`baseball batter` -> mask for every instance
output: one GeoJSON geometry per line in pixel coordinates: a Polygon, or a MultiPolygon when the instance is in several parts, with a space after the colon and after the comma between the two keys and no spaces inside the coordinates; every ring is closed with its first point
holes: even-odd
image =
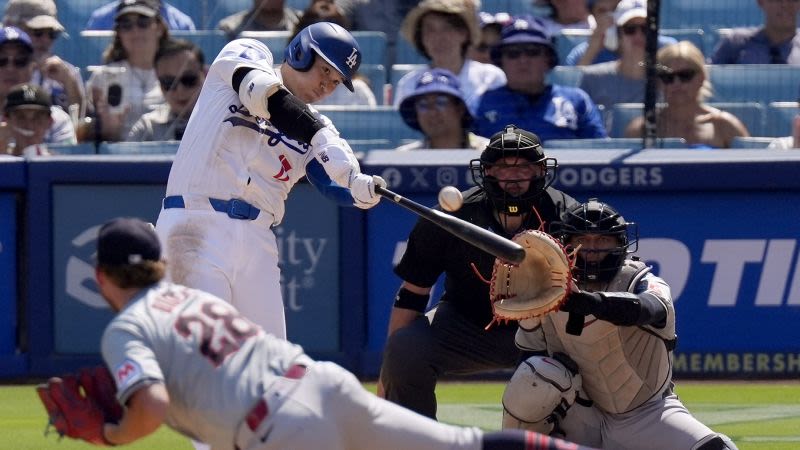
{"type": "Polygon", "coordinates": [[[287,197],[292,187],[305,176],[324,194],[341,203],[367,209],[380,201],[374,190],[375,183],[385,184],[382,179],[362,174],[352,151],[329,120],[306,105],[329,95],[341,82],[352,91],[352,77],[360,66],[361,52],[352,35],[338,25],[322,22],[306,27],[290,42],[285,55],[285,63],[273,70],[273,56],[263,43],[250,39],[234,40],[224,47],[211,65],[169,175],[166,195],[157,223],[157,230],[165,245],[172,281],[207,291],[234,304],[249,319],[279,337],[286,337],[276,239],[271,229],[282,222],[287,197]]]}
{"type": "Polygon", "coordinates": [[[553,234],[561,238],[567,249],[579,248],[574,271],[579,289],[571,294],[559,311],[537,318],[522,320],[516,336],[517,345],[524,350],[550,354],[564,353],[574,361],[582,378],[582,388],[577,401],[556,424],[555,433],[563,433],[569,440],[606,449],[670,449],[715,450],[736,448],[728,438],[714,432],[694,418],[673,392],[672,373],[672,351],[676,342],[675,315],[669,287],[664,280],[651,273],[649,267],[636,259],[626,259],[626,255],[637,248],[638,228],[628,222],[610,206],[591,198],[587,203],[570,209],[565,213],[563,222],[554,224],[553,234]]]}
{"type": "Polygon", "coordinates": [[[438,423],[368,393],[353,375],[333,363],[312,361],[298,346],[264,332],[260,327],[240,315],[231,304],[204,292],[161,281],[166,265],[160,257],[160,241],[149,225],[137,219],[120,218],[103,225],[98,236],[97,282],[102,295],[118,314],[109,324],[102,337],[102,354],[118,386],[117,397],[126,408],[119,424],[104,423],[102,438],[112,445],[132,442],[155,431],[162,422],[185,435],[210,444],[214,450],[318,449],[487,449],[586,449],[557,439],[521,430],[485,434],[477,428],[463,428],[438,423]]]}

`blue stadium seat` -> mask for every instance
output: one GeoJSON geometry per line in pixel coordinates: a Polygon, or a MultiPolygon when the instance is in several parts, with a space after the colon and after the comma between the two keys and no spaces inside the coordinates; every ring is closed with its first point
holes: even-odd
{"type": "Polygon", "coordinates": [[[264,32],[243,32],[241,36],[255,39],[264,43],[273,55],[273,60],[275,64],[280,64],[283,60],[284,51],[288,43],[291,33],[288,31],[268,31],[264,32]]]}
{"type": "MultiPolygon", "coordinates": [[[[598,138],[596,139],[560,139],[544,141],[543,145],[545,149],[643,149],[643,140],[639,138],[598,138]]],[[[686,148],[686,141],[682,138],[662,138],[657,140],[656,148],[686,148]]]]}
{"type": "Polygon", "coordinates": [[[406,140],[417,139],[421,137],[420,133],[408,127],[403,121],[398,111],[390,106],[382,106],[375,108],[339,106],[321,106],[316,108],[331,120],[346,140],[385,139],[389,141],[391,147],[396,147],[406,140]]]}
{"type": "Polygon", "coordinates": [[[394,64],[391,69],[389,81],[394,88],[396,88],[399,81],[402,77],[411,72],[416,70],[421,69],[428,67],[428,64],[394,64]]]}
{"type": "Polygon", "coordinates": [[[358,73],[366,78],[369,82],[372,91],[375,96],[378,105],[382,105],[384,102],[384,86],[386,83],[387,76],[386,71],[383,65],[373,64],[362,64],[359,68],[358,73]]]}
{"type": "Polygon", "coordinates": [[[201,6],[205,9],[203,15],[206,19],[203,24],[196,23],[197,29],[206,29],[211,30],[216,29],[219,21],[228,16],[238,12],[250,9],[253,5],[253,0],[223,0],[211,1],[205,0],[201,6]]]}
{"type": "Polygon", "coordinates": [[[172,155],[176,154],[179,145],[179,141],[154,141],[150,142],[105,142],[101,143],[98,149],[98,154],[121,155],[172,155]]]}
{"type": "Polygon", "coordinates": [[[714,93],[710,101],[719,102],[749,102],[756,101],[766,104],[770,102],[796,100],[800,83],[800,67],[785,65],[709,65],[709,71],[714,93]]]}
{"type": "Polygon", "coordinates": [[[791,102],[773,102],[768,105],[766,113],[766,124],[763,136],[779,137],[792,135],[792,126],[793,120],[800,112],[800,106],[797,102],[793,101],[791,102]]]}
{"type": "Polygon", "coordinates": [[[579,67],[573,66],[556,66],[548,75],[548,81],[552,84],[556,84],[573,87],[577,87],[580,85],[582,77],[582,72],[579,67]]]}
{"type": "MultiPolygon", "coordinates": [[[[591,35],[592,31],[585,29],[562,29],[561,32],[555,35],[556,50],[561,64],[565,62],[567,57],[572,49],[579,44],[587,41],[591,35]]],[[[690,41],[703,51],[706,45],[705,31],[701,28],[676,28],[672,29],[660,29],[661,35],[671,37],[679,41],[686,40],[690,41]]]]}
{"type": "Polygon", "coordinates": [[[422,64],[428,64],[429,60],[419,53],[414,46],[405,39],[405,38],[398,34],[396,42],[394,64],[397,65],[422,64]]]}
{"type": "MultiPolygon", "coordinates": [[[[765,107],[761,104],[754,102],[710,102],[708,105],[730,113],[736,116],[747,128],[751,135],[759,135],[763,132],[766,114],[765,107]]],[[[609,132],[610,137],[622,137],[627,126],[633,119],[643,114],[643,103],[621,103],[613,106],[611,110],[611,126],[609,132]]]]}
{"type": "Polygon", "coordinates": [[[747,128],[750,134],[754,136],[763,136],[766,113],[764,105],[756,102],[710,102],[708,105],[730,113],[737,117],[747,128]]]}
{"type": "Polygon", "coordinates": [[[47,147],[50,152],[55,155],[78,155],[97,154],[97,149],[94,143],[81,143],[79,144],[47,144],[47,147]]]}
{"type": "MultiPolygon", "coordinates": [[[[56,53],[60,55],[66,60],[79,67],[102,64],[102,54],[104,50],[113,40],[113,31],[90,30],[81,32],[78,36],[71,36],[70,40],[63,43],[57,42],[56,53]]],[[[209,30],[205,31],[173,31],[170,36],[191,41],[195,43],[202,49],[205,56],[206,62],[210,64],[222,48],[228,41],[224,33],[217,30],[209,30]]]]}
{"type": "Polygon", "coordinates": [[[662,28],[713,27],[755,26],[763,23],[763,14],[755,0],[669,0],[661,2],[660,21],[662,28]]]}
{"type": "Polygon", "coordinates": [[[773,137],[740,137],[738,136],[733,138],[731,148],[738,149],[767,148],[768,146],[774,139],[773,137]]]}
{"type": "MultiPolygon", "coordinates": [[[[83,30],[91,15],[94,10],[113,1],[114,0],[69,0],[65,1],[56,1],[58,10],[57,17],[58,19],[66,29],[70,36],[75,36],[83,30]]],[[[6,10],[4,4],[2,11],[6,10]]]]}

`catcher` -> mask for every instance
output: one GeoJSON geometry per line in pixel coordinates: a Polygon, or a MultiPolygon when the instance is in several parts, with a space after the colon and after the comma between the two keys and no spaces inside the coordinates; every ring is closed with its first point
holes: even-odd
{"type": "MultiPolygon", "coordinates": [[[[561,222],[551,224],[551,230],[564,246],[563,253],[576,252],[573,273],[578,284],[547,283],[544,289],[529,285],[531,296],[519,290],[513,298],[495,302],[495,313],[500,319],[528,316],[519,322],[516,338],[518,348],[539,355],[530,358],[519,367],[504,393],[504,428],[521,428],[563,436],[576,443],[607,449],[636,449],[667,450],[681,449],[704,450],[737,449],[730,439],[713,431],[694,418],[673,392],[672,373],[672,352],[676,344],[675,317],[669,286],[641,261],[626,256],[638,249],[638,226],[627,222],[612,206],[591,198],[587,203],[568,210],[561,222]],[[524,312],[529,299],[541,290],[545,294],[543,304],[531,301],[529,313],[524,312]],[[566,295],[566,300],[554,312],[542,313],[553,308],[547,302],[559,303],[566,295]],[[551,294],[552,284],[559,284],[561,295],[551,294]],[[524,383],[537,377],[547,382],[541,383],[524,383]]],[[[557,270],[551,278],[560,280],[563,264],[544,265],[529,270],[557,270]]],[[[523,270],[511,270],[508,278],[529,277],[523,270]]],[[[511,283],[501,277],[492,281],[501,289],[511,283]]]]}
{"type": "Polygon", "coordinates": [[[366,391],[354,376],[334,363],[312,361],[301,347],[267,333],[241,315],[233,306],[212,294],[162,281],[166,266],[161,257],[161,246],[152,226],[137,219],[115,219],[101,227],[98,242],[96,277],[100,292],[117,315],[107,326],[102,339],[102,355],[112,371],[118,400],[126,406],[123,414],[104,417],[99,404],[91,399],[107,398],[90,393],[92,382],[86,382],[87,393],[82,395],[76,385],[84,383],[73,378],[54,379],[39,391],[57,429],[65,435],[99,445],[115,445],[133,442],[155,431],[163,422],[188,437],[208,443],[216,450],[267,450],[271,449],[382,450],[409,448],[427,450],[550,450],[587,448],[529,431],[513,430],[486,434],[478,428],[458,427],[439,423],[381,399],[366,391]]]}

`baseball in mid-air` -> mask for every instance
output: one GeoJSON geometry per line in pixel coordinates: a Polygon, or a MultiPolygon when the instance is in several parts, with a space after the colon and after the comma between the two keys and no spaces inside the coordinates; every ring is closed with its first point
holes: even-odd
{"type": "Polygon", "coordinates": [[[455,186],[446,186],[440,190],[438,196],[438,201],[442,209],[450,212],[454,212],[460,209],[463,204],[463,198],[461,193],[455,186]]]}

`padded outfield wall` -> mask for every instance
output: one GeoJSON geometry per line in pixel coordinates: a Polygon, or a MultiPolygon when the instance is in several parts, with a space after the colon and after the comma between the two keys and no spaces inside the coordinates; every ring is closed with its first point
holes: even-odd
{"type": "MultiPolygon", "coordinates": [[[[580,200],[596,196],[613,204],[640,227],[639,255],[671,284],[678,317],[678,346],[674,357],[677,375],[700,377],[796,377],[800,372],[800,270],[798,255],[800,188],[800,153],[757,150],[694,151],[690,150],[555,150],[547,153],[559,159],[558,186],[580,200]]],[[[112,314],[103,305],[92,280],[91,265],[98,226],[113,216],[130,215],[156,221],[172,157],[73,156],[30,159],[0,158],[0,377],[43,376],[98,362],[98,337],[112,314]]],[[[401,281],[391,272],[416,217],[387,201],[365,214],[354,208],[337,208],[304,183],[291,193],[285,222],[275,231],[280,245],[284,295],[290,339],[302,344],[314,357],[334,360],[363,376],[377,375],[392,298],[401,281]]],[[[382,174],[394,190],[431,206],[439,189],[444,185],[470,186],[467,162],[478,154],[468,151],[426,151],[407,153],[372,151],[363,161],[364,172],[382,174]]]]}

